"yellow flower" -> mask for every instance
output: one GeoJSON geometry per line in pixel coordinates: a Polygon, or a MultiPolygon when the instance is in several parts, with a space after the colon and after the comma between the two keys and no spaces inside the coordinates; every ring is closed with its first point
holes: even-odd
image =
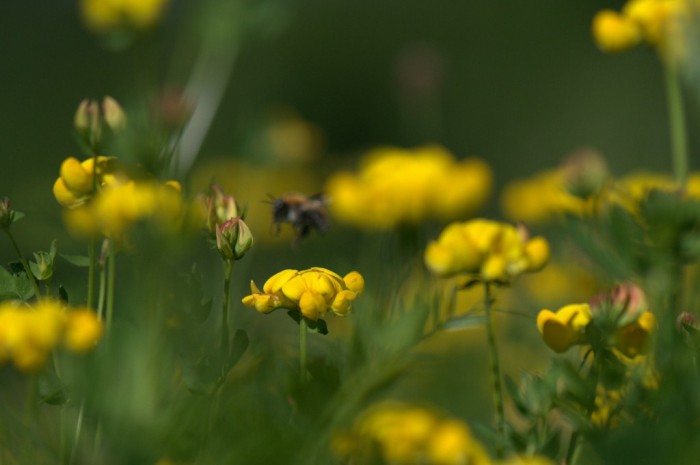
{"type": "Polygon", "coordinates": [[[437,465],[489,465],[491,462],[483,447],[472,435],[467,425],[455,419],[446,417],[430,409],[402,404],[397,402],[384,402],[371,407],[359,416],[351,430],[341,436],[337,435],[333,444],[336,454],[349,458],[356,458],[358,463],[365,463],[372,460],[374,451],[379,452],[383,463],[402,465],[425,463],[437,465]]]}
{"type": "Polygon", "coordinates": [[[626,356],[632,358],[645,353],[648,347],[652,332],[654,331],[656,324],[655,316],[651,312],[647,311],[640,315],[638,319],[634,322],[626,325],[618,329],[615,335],[615,347],[626,356]]]}
{"type": "Polygon", "coordinates": [[[415,224],[428,219],[450,220],[471,214],[485,202],[491,187],[491,171],[484,162],[475,158],[458,161],[443,147],[430,146],[411,150],[388,147],[376,149],[366,154],[361,161],[359,173],[342,171],[329,178],[325,189],[331,199],[330,211],[339,221],[366,229],[388,229],[404,224],[415,224]]]}
{"type": "Polygon", "coordinates": [[[550,348],[556,352],[560,353],[565,351],[572,346],[577,344],[581,344],[585,342],[585,329],[592,319],[591,311],[588,304],[571,304],[561,308],[555,313],[546,309],[540,311],[537,317],[537,327],[545,342],[550,348]]]}
{"type": "MultiPolygon", "coordinates": [[[[94,166],[94,160],[92,157],[87,159],[82,162],[73,157],[69,157],[62,162],[59,177],[55,182],[53,188],[53,192],[56,199],[62,206],[70,209],[77,207],[87,202],[93,194],[93,186],[95,173],[94,166]]],[[[97,172],[98,179],[96,183],[98,188],[103,186],[109,177],[107,176],[111,171],[111,167],[114,157],[97,156],[98,167],[97,172]]]]}
{"type": "Polygon", "coordinates": [[[306,270],[299,271],[290,269],[284,270],[274,275],[265,282],[262,293],[255,283],[251,281],[251,294],[241,300],[246,306],[253,307],[261,313],[268,313],[278,308],[284,308],[292,310],[299,310],[306,319],[315,320],[321,318],[330,310],[341,317],[347,315],[355,298],[364,290],[364,278],[357,272],[352,272],[342,278],[337,274],[325,268],[314,267],[306,270]]]}
{"type": "Polygon", "coordinates": [[[123,29],[146,29],[152,27],[158,20],[169,0],[82,0],[80,6],[83,19],[88,28],[96,32],[108,32],[123,29]]]}
{"type": "Polygon", "coordinates": [[[542,172],[528,179],[515,180],[508,184],[501,195],[501,206],[505,216],[514,221],[520,221],[530,224],[542,223],[558,215],[566,214],[583,215],[591,210],[591,200],[583,199],[570,193],[567,187],[566,171],[559,169],[542,172]]]}
{"type": "Polygon", "coordinates": [[[90,350],[95,346],[102,336],[103,332],[103,324],[98,318],[95,312],[87,308],[81,308],[68,312],[64,337],[64,343],[72,352],[86,352],[90,350]]]}
{"type": "Polygon", "coordinates": [[[483,281],[507,281],[524,272],[536,271],[542,268],[549,258],[549,245],[542,237],[526,238],[527,234],[511,225],[483,219],[477,219],[462,223],[452,223],[445,228],[436,241],[432,241],[426,249],[424,256],[426,265],[430,271],[439,276],[445,277],[457,274],[470,274],[483,281]]]}
{"type": "Polygon", "coordinates": [[[598,47],[603,51],[608,52],[618,52],[626,50],[634,46],[640,42],[642,38],[641,30],[639,24],[628,16],[607,9],[599,12],[595,15],[592,28],[594,38],[598,47]]]}
{"type": "Polygon", "coordinates": [[[72,350],[83,352],[94,346],[101,334],[101,326],[93,312],[83,309],[70,312],[62,302],[50,299],[41,299],[31,306],[14,302],[5,302],[0,305],[0,364],[10,359],[20,371],[33,372],[41,369],[45,364],[50,352],[62,342],[72,350]]]}
{"type": "Polygon", "coordinates": [[[152,219],[159,229],[166,232],[175,230],[180,224],[184,210],[181,194],[172,184],[161,185],[157,183],[145,181],[141,182],[127,181],[105,185],[89,204],[78,206],[64,214],[64,219],[70,231],[78,235],[87,236],[93,235],[98,232],[106,236],[121,239],[128,228],[141,220],[152,219]]]}

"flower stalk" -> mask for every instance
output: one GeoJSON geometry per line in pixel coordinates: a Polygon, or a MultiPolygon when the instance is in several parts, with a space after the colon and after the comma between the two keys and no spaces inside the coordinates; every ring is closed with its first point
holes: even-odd
{"type": "Polygon", "coordinates": [[[668,104],[672,159],[674,179],[680,186],[684,186],[687,180],[688,166],[688,152],[687,137],[685,121],[685,112],[680,78],[673,63],[667,63],[665,67],[665,79],[668,104]]]}
{"type": "Polygon", "coordinates": [[[29,266],[16,241],[9,228],[4,230],[10,240],[24,270],[38,299],[40,297],[41,293],[36,280],[29,266]]]}
{"type": "Polygon", "coordinates": [[[490,367],[492,382],[494,404],[496,415],[496,428],[498,436],[498,443],[496,449],[496,454],[500,459],[503,455],[506,441],[505,432],[505,424],[504,401],[501,379],[501,372],[499,356],[493,326],[491,311],[492,300],[491,291],[491,283],[484,281],[484,307],[486,319],[486,328],[490,359],[490,367]]]}
{"type": "Polygon", "coordinates": [[[307,327],[307,323],[306,319],[302,316],[299,322],[299,337],[300,369],[300,380],[303,384],[308,380],[307,373],[307,334],[308,332],[307,327]]]}
{"type": "Polygon", "coordinates": [[[224,296],[222,310],[221,349],[228,354],[229,346],[229,324],[230,302],[230,285],[234,261],[233,259],[224,259],[224,296]]]}

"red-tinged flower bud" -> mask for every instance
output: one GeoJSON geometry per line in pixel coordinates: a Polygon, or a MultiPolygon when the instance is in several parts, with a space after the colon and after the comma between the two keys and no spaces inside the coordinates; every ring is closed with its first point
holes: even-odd
{"type": "Polygon", "coordinates": [[[9,198],[5,197],[4,199],[0,200],[0,227],[3,230],[8,230],[10,226],[14,221],[16,212],[11,208],[9,198]]]}
{"type": "Polygon", "coordinates": [[[215,227],[216,241],[217,248],[223,257],[228,260],[238,260],[253,246],[253,237],[248,227],[240,217],[231,218],[221,225],[217,224],[215,227]]]}
{"type": "Polygon", "coordinates": [[[224,193],[220,186],[216,185],[211,185],[208,193],[200,197],[201,205],[204,211],[205,219],[204,217],[205,226],[211,235],[216,235],[216,226],[224,224],[229,220],[239,216],[239,210],[234,197],[224,193]]]}
{"type": "Polygon", "coordinates": [[[600,293],[591,298],[589,303],[594,314],[599,314],[603,312],[610,312],[609,314],[616,322],[618,326],[624,326],[637,320],[648,308],[645,295],[641,288],[634,284],[629,282],[618,285],[610,291],[600,293]]]}
{"type": "Polygon", "coordinates": [[[697,316],[693,313],[687,312],[683,312],[678,315],[676,322],[676,328],[679,333],[692,334],[697,334],[700,329],[700,322],[697,316]]]}

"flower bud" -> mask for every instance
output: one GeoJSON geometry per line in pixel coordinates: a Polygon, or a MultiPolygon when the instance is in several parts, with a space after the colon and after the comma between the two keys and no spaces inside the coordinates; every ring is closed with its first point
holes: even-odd
{"type": "Polygon", "coordinates": [[[102,125],[99,106],[95,100],[84,99],[79,105],[74,117],[74,126],[78,134],[89,147],[93,148],[97,145],[101,138],[101,127],[102,125]]]}
{"type": "Polygon", "coordinates": [[[106,96],[103,100],[102,107],[103,117],[106,124],[115,134],[125,129],[127,122],[127,118],[125,113],[120,104],[115,99],[110,96],[106,96]]]}
{"type": "Polygon", "coordinates": [[[216,185],[210,185],[209,193],[200,197],[202,206],[205,211],[205,225],[210,234],[216,235],[216,225],[221,225],[233,218],[237,218],[239,215],[238,207],[234,197],[224,193],[220,186],[216,185]]]}
{"type": "Polygon", "coordinates": [[[15,211],[11,209],[9,198],[5,197],[4,199],[0,200],[0,228],[3,230],[8,230],[10,226],[15,220],[15,211]]]}
{"type": "Polygon", "coordinates": [[[51,278],[53,274],[53,267],[54,257],[50,253],[44,252],[34,252],[35,262],[30,262],[30,266],[31,270],[34,275],[38,280],[43,281],[47,280],[51,278]]]}
{"type": "Polygon", "coordinates": [[[586,198],[598,193],[601,191],[608,177],[608,169],[605,161],[601,154],[594,150],[590,149],[583,149],[573,153],[567,157],[562,167],[564,174],[564,181],[568,192],[577,197],[582,198],[586,198]]]}
{"type": "Polygon", "coordinates": [[[700,322],[697,316],[693,313],[687,312],[683,312],[678,315],[676,322],[676,329],[679,333],[694,334],[698,334],[700,327],[700,322]]]}
{"type": "Polygon", "coordinates": [[[610,291],[600,293],[591,298],[589,303],[594,314],[601,314],[606,313],[616,322],[617,326],[624,326],[636,321],[647,309],[647,304],[645,295],[641,288],[634,284],[629,282],[618,285],[610,291]]]}
{"type": "Polygon", "coordinates": [[[253,246],[253,237],[248,227],[242,219],[236,217],[231,218],[221,225],[215,224],[216,245],[223,258],[230,260],[238,260],[253,246]]]}

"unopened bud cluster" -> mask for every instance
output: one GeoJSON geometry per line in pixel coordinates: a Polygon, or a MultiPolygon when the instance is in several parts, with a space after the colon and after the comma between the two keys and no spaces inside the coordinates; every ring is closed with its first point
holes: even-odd
{"type": "Polygon", "coordinates": [[[79,136],[88,147],[95,149],[101,141],[105,127],[114,133],[118,133],[125,129],[127,121],[126,115],[120,104],[113,97],[105,96],[101,103],[95,100],[85,99],[81,102],[74,117],[74,128],[79,136]]]}
{"type": "Polygon", "coordinates": [[[200,195],[199,202],[202,213],[204,226],[215,243],[217,249],[225,260],[239,260],[252,246],[254,241],[252,233],[244,220],[244,216],[241,212],[233,196],[225,194],[219,185],[211,185],[208,193],[200,195]]]}

